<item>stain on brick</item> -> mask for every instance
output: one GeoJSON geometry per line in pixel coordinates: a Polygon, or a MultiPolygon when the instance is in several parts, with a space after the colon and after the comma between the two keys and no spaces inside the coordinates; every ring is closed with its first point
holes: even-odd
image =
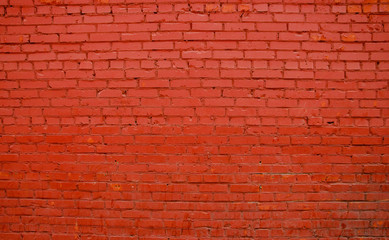
{"type": "Polygon", "coordinates": [[[237,8],[237,6],[233,4],[223,4],[221,9],[223,13],[231,13],[236,12],[237,8]]]}
{"type": "Polygon", "coordinates": [[[362,9],[361,5],[350,5],[348,6],[347,7],[347,11],[350,13],[361,13],[362,9]]]}
{"type": "Polygon", "coordinates": [[[345,42],[355,42],[356,40],[356,35],[354,34],[342,34],[341,36],[341,40],[345,42]]]}
{"type": "Polygon", "coordinates": [[[216,12],[220,11],[220,5],[218,4],[206,4],[205,9],[206,12],[216,12]]]}

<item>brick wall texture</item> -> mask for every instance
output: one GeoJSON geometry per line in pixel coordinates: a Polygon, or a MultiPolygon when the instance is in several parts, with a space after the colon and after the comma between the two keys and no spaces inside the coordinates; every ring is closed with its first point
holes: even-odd
{"type": "Polygon", "coordinates": [[[376,240],[388,238],[389,230],[389,91],[389,0],[383,0],[116,0],[0,0],[0,240],[45,240],[278,239],[376,240]]]}

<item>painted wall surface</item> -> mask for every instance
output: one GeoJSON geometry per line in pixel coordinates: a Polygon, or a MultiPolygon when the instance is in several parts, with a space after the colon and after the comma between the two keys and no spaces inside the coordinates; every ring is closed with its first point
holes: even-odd
{"type": "Polygon", "coordinates": [[[389,224],[389,118],[389,0],[255,0],[247,1],[165,0],[0,0],[0,240],[66,240],[89,239],[105,240],[144,239],[289,239],[365,240],[387,239],[389,224]]]}

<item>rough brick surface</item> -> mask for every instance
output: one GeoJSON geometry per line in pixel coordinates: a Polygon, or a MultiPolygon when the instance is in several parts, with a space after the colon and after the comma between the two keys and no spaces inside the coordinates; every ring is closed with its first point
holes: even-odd
{"type": "Polygon", "coordinates": [[[163,0],[0,0],[0,239],[19,240],[70,240],[85,239],[108,240],[141,239],[308,239],[356,240],[387,239],[389,226],[389,147],[389,96],[388,91],[389,69],[389,0],[249,0],[245,1],[163,0]]]}

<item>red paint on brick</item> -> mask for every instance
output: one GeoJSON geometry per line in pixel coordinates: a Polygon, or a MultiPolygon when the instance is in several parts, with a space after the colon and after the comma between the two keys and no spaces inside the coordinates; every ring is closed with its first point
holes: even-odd
{"type": "Polygon", "coordinates": [[[389,124],[388,115],[389,37],[388,0],[306,1],[288,0],[229,2],[192,1],[88,0],[0,0],[0,217],[2,225],[0,239],[116,239],[314,239],[385,239],[388,234],[388,162],[389,124]]]}

